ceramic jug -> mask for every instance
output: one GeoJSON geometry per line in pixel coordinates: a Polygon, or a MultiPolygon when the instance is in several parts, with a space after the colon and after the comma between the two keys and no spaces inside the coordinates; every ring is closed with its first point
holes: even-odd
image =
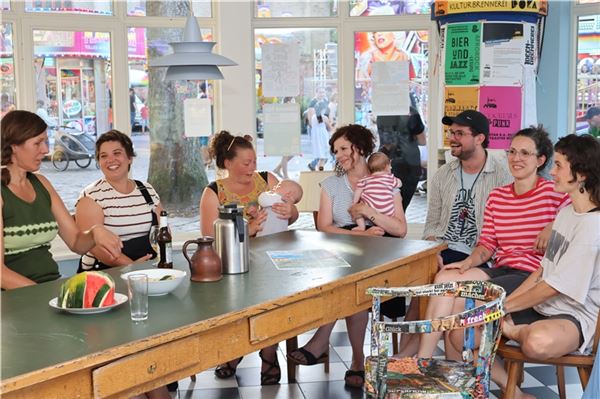
{"type": "Polygon", "coordinates": [[[219,281],[222,277],[222,268],[220,259],[218,255],[214,250],[212,245],[214,241],[213,237],[206,236],[193,240],[189,240],[184,243],[182,248],[184,257],[188,260],[190,268],[192,281],[204,282],[219,281]],[[190,259],[187,254],[186,248],[190,244],[197,244],[197,249],[190,259]]]}
{"type": "Polygon", "coordinates": [[[248,226],[246,221],[243,216],[243,207],[235,204],[219,206],[219,217],[214,221],[215,241],[215,249],[221,260],[223,271],[226,274],[233,274],[244,273],[248,271],[248,259],[249,241],[248,226]]]}

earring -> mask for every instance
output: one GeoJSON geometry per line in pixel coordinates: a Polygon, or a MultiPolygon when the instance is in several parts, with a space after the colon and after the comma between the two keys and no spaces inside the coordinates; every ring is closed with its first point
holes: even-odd
{"type": "Polygon", "coordinates": [[[580,181],[579,184],[579,191],[582,195],[585,191],[585,181],[580,181]]]}

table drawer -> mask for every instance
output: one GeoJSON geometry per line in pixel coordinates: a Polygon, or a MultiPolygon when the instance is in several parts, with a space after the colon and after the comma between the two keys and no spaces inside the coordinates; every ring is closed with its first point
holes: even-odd
{"type": "Polygon", "coordinates": [[[356,285],[356,304],[359,305],[372,301],[372,297],[366,294],[366,289],[372,287],[396,287],[412,285],[422,277],[419,273],[415,273],[412,265],[406,265],[399,268],[375,275],[357,282],[356,285]]]}
{"type": "Polygon", "coordinates": [[[289,304],[279,308],[254,316],[249,319],[250,335],[250,342],[254,344],[275,336],[285,331],[290,331],[294,329],[322,319],[323,317],[323,299],[320,297],[313,297],[289,304]]]}
{"type": "Polygon", "coordinates": [[[95,398],[105,398],[139,385],[162,377],[190,366],[199,361],[200,343],[198,337],[188,337],[130,355],[101,367],[93,371],[93,389],[95,398]]]}

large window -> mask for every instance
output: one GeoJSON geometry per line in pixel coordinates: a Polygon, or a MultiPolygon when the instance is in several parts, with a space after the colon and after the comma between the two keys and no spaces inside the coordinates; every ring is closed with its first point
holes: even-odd
{"type": "Polygon", "coordinates": [[[338,11],[338,0],[289,0],[285,1],[277,0],[256,0],[255,5],[255,17],[260,18],[298,17],[328,17],[337,15],[338,11]]]}
{"type": "Polygon", "coordinates": [[[408,62],[408,73],[410,97],[413,105],[421,114],[423,119],[427,120],[428,72],[428,36],[427,31],[389,31],[385,32],[356,32],[354,37],[355,63],[355,94],[354,98],[355,110],[355,122],[370,127],[374,122],[375,117],[372,112],[372,83],[373,67],[376,62],[383,62],[404,61],[408,62]]]}
{"type": "Polygon", "coordinates": [[[370,16],[393,15],[429,14],[430,10],[430,0],[389,0],[385,1],[377,0],[350,0],[350,16],[370,16]]]}
{"type": "MultiPolygon", "coordinates": [[[[328,106],[330,101],[336,101],[338,88],[337,33],[334,29],[256,29],[255,35],[256,78],[257,92],[257,131],[261,136],[263,132],[263,108],[265,104],[292,102],[300,104],[300,111],[304,116],[309,107],[314,107],[316,100],[322,101],[324,106],[328,106]],[[300,90],[298,95],[294,97],[267,97],[263,96],[262,70],[263,66],[262,46],[266,44],[284,44],[289,43],[298,47],[299,51],[300,90]]],[[[307,122],[305,117],[301,130],[306,133],[307,122]]],[[[331,115],[332,120],[335,120],[335,115],[331,115]]]]}
{"type": "MultiPolygon", "coordinates": [[[[588,112],[589,108],[600,107],[600,15],[588,15],[578,17],[577,54],[576,77],[576,130],[580,133],[589,132],[590,122],[588,118],[593,112],[588,112]]],[[[592,124],[598,124],[598,122],[591,121],[592,124]]],[[[597,120],[600,116],[595,116],[597,120]]]]}
{"type": "MultiPolygon", "coordinates": [[[[180,17],[189,15],[189,1],[158,1],[136,0],[127,0],[127,14],[131,16],[146,16],[169,17],[180,17]]],[[[211,0],[191,0],[192,8],[194,16],[199,17],[211,17],[211,0]]]]}
{"type": "Polygon", "coordinates": [[[1,109],[0,117],[4,116],[4,114],[15,108],[16,100],[15,70],[14,65],[12,24],[8,23],[4,23],[0,25],[1,32],[0,43],[0,61],[1,109]]]}
{"type": "Polygon", "coordinates": [[[65,13],[90,14],[111,15],[112,13],[111,1],[96,1],[74,0],[25,0],[25,10],[28,12],[46,12],[65,13]]]}
{"type": "Polygon", "coordinates": [[[97,32],[33,30],[34,52],[34,65],[36,80],[36,105],[38,114],[43,115],[49,125],[55,127],[65,126],[77,132],[83,132],[95,136],[110,129],[112,125],[111,85],[110,35],[105,32],[97,32]]]}

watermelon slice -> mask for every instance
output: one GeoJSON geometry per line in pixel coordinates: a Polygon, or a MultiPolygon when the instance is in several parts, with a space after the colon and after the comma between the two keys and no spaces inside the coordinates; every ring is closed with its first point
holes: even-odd
{"type": "Polygon", "coordinates": [[[65,308],[88,308],[109,306],[115,304],[114,295],[114,280],[107,274],[99,271],[81,272],[63,283],[60,290],[58,301],[59,306],[65,308]]]}

